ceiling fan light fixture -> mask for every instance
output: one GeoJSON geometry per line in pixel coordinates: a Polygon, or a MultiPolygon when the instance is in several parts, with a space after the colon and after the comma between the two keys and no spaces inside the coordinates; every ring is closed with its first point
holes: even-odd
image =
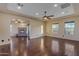
{"type": "Polygon", "coordinates": [[[47,11],[44,11],[43,21],[46,21],[52,18],[49,18],[54,16],[55,15],[51,15],[47,16],[47,11]]]}
{"type": "Polygon", "coordinates": [[[46,21],[49,19],[47,17],[43,17],[43,20],[46,21]]]}
{"type": "Polygon", "coordinates": [[[47,17],[44,17],[45,20],[47,20],[47,17]]]}

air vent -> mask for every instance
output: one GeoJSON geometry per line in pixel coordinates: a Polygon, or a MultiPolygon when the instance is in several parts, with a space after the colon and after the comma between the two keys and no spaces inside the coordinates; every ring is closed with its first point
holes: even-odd
{"type": "Polygon", "coordinates": [[[61,7],[63,9],[68,7],[72,4],[68,3],[64,3],[66,4],[62,4],[61,7]]]}

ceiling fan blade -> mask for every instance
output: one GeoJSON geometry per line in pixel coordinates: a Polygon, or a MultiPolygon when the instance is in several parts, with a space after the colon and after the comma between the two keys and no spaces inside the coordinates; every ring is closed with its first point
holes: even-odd
{"type": "Polygon", "coordinates": [[[46,13],[47,15],[47,11],[44,11],[44,15],[45,14],[42,18],[43,18],[43,21],[51,20],[50,16],[51,17],[55,16],[53,15],[51,15],[47,16],[46,13]]]}
{"type": "Polygon", "coordinates": [[[47,17],[53,17],[55,15],[50,15],[47,17]]]}
{"type": "Polygon", "coordinates": [[[48,20],[52,19],[49,17],[48,17],[47,16],[48,20]]]}

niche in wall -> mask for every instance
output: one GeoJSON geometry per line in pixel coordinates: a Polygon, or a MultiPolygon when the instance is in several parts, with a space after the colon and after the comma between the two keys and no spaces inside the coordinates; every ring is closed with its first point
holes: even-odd
{"type": "Polygon", "coordinates": [[[27,28],[23,28],[22,27],[18,28],[18,34],[16,35],[21,36],[27,36],[27,28]]]}

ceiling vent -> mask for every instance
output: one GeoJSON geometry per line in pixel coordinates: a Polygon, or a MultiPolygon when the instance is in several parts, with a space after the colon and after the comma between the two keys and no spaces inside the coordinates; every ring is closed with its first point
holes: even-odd
{"type": "Polygon", "coordinates": [[[65,3],[61,5],[62,10],[63,9],[68,7],[72,4],[68,3],[65,3]]]}

